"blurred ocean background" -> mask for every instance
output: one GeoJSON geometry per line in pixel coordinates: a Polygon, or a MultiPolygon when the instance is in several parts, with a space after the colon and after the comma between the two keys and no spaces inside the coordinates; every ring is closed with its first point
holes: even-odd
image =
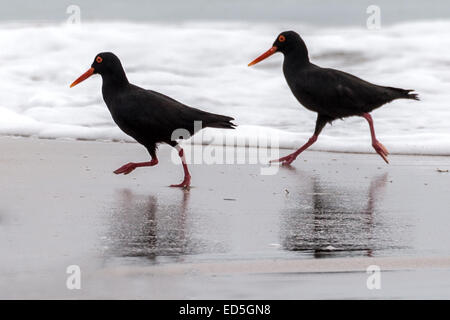
{"type": "MultiPolygon", "coordinates": [[[[373,112],[378,137],[393,153],[450,155],[450,1],[324,1],[294,0],[224,1],[213,0],[175,1],[70,1],[44,0],[39,2],[19,0],[13,2],[1,0],[0,16],[0,134],[60,138],[114,140],[133,141],[115,126],[101,97],[101,78],[97,76],[69,90],[70,83],[88,68],[98,52],[112,51],[120,57],[130,80],[134,84],[166,94],[186,104],[209,111],[234,116],[239,127],[234,134],[244,138],[262,135],[278,136],[281,147],[292,148],[300,146],[313,133],[316,115],[302,107],[291,94],[281,70],[282,55],[278,54],[251,68],[246,64],[270,47],[278,33],[285,30],[295,30],[301,34],[308,46],[311,60],[321,66],[341,69],[378,84],[416,90],[423,101],[398,100],[373,112]],[[381,30],[371,30],[366,27],[367,7],[373,3],[381,8],[381,30]],[[70,15],[65,11],[69,5],[78,5],[81,10],[81,25],[70,25],[65,22],[70,15]]],[[[368,125],[363,118],[349,118],[326,127],[313,150],[372,152],[368,125]]],[[[218,138],[223,132],[210,130],[206,134],[218,138]]]]}

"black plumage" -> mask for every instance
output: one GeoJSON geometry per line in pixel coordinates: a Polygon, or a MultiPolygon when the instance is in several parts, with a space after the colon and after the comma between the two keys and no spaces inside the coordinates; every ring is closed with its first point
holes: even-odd
{"type": "Polygon", "coordinates": [[[373,125],[373,121],[369,113],[387,103],[397,99],[411,99],[418,100],[418,95],[410,92],[415,90],[407,90],[398,88],[376,85],[344,72],[328,68],[322,68],[310,62],[306,45],[300,36],[295,31],[287,31],[280,34],[273,44],[272,48],[251,62],[249,66],[258,63],[276,52],[284,53],[283,72],[287,82],[293,94],[304,107],[318,114],[314,134],[307,143],[295,152],[285,157],[274,161],[289,165],[302,152],[316,141],[324,126],[336,119],[352,116],[362,116],[369,122],[372,139],[372,144],[377,153],[387,162],[388,150],[376,139],[373,125]]]}
{"type": "Polygon", "coordinates": [[[187,106],[169,97],[154,91],[144,89],[132,84],[128,80],[119,58],[112,53],[105,52],[97,55],[90,69],[76,80],[71,86],[75,85],[84,80],[93,74],[101,74],[103,82],[102,89],[103,98],[111,114],[113,119],[120,129],[146,147],[152,158],[151,162],[129,163],[116,170],[116,174],[128,174],[136,168],[144,166],[152,166],[158,163],[156,152],[157,144],[165,143],[177,148],[182,159],[185,175],[183,182],[173,187],[190,187],[190,175],[184,157],[183,151],[175,140],[188,137],[177,134],[177,129],[187,130],[192,136],[197,129],[209,127],[216,128],[232,129],[236,126],[232,122],[233,118],[203,111],[198,109],[187,106]],[[201,126],[195,125],[195,121],[201,121],[201,126]]]}

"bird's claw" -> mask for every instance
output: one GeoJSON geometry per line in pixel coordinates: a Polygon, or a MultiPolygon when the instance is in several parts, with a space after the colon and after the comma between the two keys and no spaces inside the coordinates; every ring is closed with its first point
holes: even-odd
{"type": "Polygon", "coordinates": [[[285,166],[289,165],[296,159],[296,155],[292,154],[289,155],[276,160],[272,160],[268,162],[271,164],[274,163],[280,163],[285,166]]]}
{"type": "Polygon", "coordinates": [[[382,143],[378,141],[374,141],[372,145],[375,150],[383,159],[388,165],[389,163],[387,156],[389,155],[389,151],[387,149],[382,143]]]}
{"type": "Polygon", "coordinates": [[[114,171],[115,174],[122,174],[126,175],[130,173],[136,169],[136,167],[135,163],[129,162],[131,163],[126,164],[114,171]]]}
{"type": "Polygon", "coordinates": [[[191,178],[189,177],[185,177],[183,181],[179,184],[174,184],[170,185],[170,187],[177,188],[183,188],[187,190],[191,189],[190,188],[190,182],[191,178]]]}

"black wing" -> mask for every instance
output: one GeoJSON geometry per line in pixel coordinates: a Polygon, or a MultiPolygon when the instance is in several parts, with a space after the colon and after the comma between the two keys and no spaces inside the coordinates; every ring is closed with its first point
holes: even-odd
{"type": "Polygon", "coordinates": [[[348,73],[333,69],[327,69],[314,66],[305,72],[296,85],[298,89],[298,98],[302,103],[309,104],[311,108],[320,113],[334,118],[347,117],[345,116],[356,115],[371,111],[376,108],[395,99],[402,98],[417,99],[415,95],[409,94],[410,90],[406,90],[395,88],[376,85],[359,78],[348,73]]]}
{"type": "Polygon", "coordinates": [[[172,134],[176,129],[187,129],[192,136],[198,129],[207,127],[226,128],[232,129],[235,125],[231,122],[233,118],[206,112],[198,109],[187,106],[165,95],[151,90],[147,90],[133,86],[133,89],[128,91],[120,96],[111,112],[115,121],[123,131],[135,138],[139,142],[143,143],[146,141],[166,142],[171,140],[172,134]],[[201,128],[199,123],[195,127],[195,121],[201,121],[201,128]]]}

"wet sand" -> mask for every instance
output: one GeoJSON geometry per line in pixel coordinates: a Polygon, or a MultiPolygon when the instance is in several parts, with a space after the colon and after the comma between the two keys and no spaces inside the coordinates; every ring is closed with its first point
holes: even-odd
{"type": "MultiPolygon", "coordinates": [[[[287,299],[320,298],[450,298],[450,213],[448,207],[450,184],[450,158],[391,155],[389,167],[377,155],[316,152],[306,152],[289,168],[281,168],[276,175],[260,175],[261,164],[212,165],[192,165],[193,185],[190,191],[168,188],[169,184],[181,182],[182,167],[170,161],[170,148],[161,147],[159,152],[160,164],[156,167],[139,169],[127,176],[116,176],[111,171],[130,161],[145,161],[148,155],[138,144],[50,140],[0,137],[0,259],[0,298],[170,298],[234,298],[239,299],[262,298],[287,299]],[[66,267],[79,264],[82,274],[82,290],[66,289],[66,267]],[[368,290],[366,267],[373,264],[381,267],[382,290],[368,290]]],[[[283,155],[290,151],[280,150],[283,155]]]]}

